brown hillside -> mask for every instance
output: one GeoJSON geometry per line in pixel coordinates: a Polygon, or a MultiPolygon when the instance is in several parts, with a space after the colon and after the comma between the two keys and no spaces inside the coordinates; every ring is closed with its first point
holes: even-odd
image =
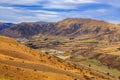
{"type": "MultiPolygon", "coordinates": [[[[37,80],[35,79],[40,80],[77,80],[75,79],[82,80],[86,80],[90,79],[95,80],[107,80],[108,78],[107,76],[95,71],[94,70],[90,71],[82,67],[66,62],[63,61],[53,56],[49,55],[47,55],[38,51],[31,49],[23,45],[18,43],[14,40],[13,39],[1,36],[0,37],[0,79],[7,80],[37,80]]],[[[110,80],[115,80],[111,78],[110,78],[110,80]]]]}
{"type": "Polygon", "coordinates": [[[91,19],[79,18],[67,18],[69,19],[65,19],[63,20],[58,22],[56,25],[58,28],[57,33],[60,35],[65,36],[78,38],[83,39],[91,39],[96,38],[94,39],[104,40],[111,41],[111,37],[113,40],[113,41],[117,39],[119,39],[119,37],[116,37],[112,36],[112,34],[116,36],[117,35],[119,34],[119,30],[120,30],[119,28],[120,26],[110,23],[102,21],[95,20],[91,19]]]}

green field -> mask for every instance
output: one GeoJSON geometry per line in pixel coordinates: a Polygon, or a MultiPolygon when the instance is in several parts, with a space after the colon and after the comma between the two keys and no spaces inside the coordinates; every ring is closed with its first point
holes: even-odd
{"type": "Polygon", "coordinates": [[[116,69],[110,68],[109,70],[107,66],[100,64],[100,62],[94,59],[86,59],[82,57],[81,58],[79,57],[74,58],[76,59],[77,63],[79,63],[79,64],[84,66],[89,67],[89,63],[91,66],[91,68],[103,73],[107,74],[109,72],[111,76],[113,76],[117,78],[120,76],[120,71],[116,69]]]}

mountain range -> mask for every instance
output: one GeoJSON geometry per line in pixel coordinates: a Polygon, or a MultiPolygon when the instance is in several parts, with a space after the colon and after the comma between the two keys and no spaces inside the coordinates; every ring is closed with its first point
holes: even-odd
{"type": "Polygon", "coordinates": [[[34,23],[24,22],[5,29],[0,31],[0,35],[3,35],[15,38],[21,38],[19,37],[23,38],[23,37],[28,39],[29,38],[30,38],[35,35],[41,34],[51,36],[62,36],[70,38],[73,37],[71,38],[86,39],[93,39],[104,40],[109,42],[113,42],[120,41],[120,28],[119,30],[120,25],[110,23],[103,21],[91,19],[81,18],[69,18],[56,22],[42,22],[34,23]]]}

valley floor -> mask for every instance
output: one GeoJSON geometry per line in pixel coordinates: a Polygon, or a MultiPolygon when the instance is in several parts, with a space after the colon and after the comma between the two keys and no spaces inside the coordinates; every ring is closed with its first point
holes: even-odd
{"type": "MultiPolygon", "coordinates": [[[[97,71],[107,75],[108,73],[111,76],[116,78],[117,80],[120,76],[120,71],[118,70],[119,68],[119,66],[117,68],[117,69],[110,66],[110,70],[107,65],[109,63],[104,63],[104,65],[101,60],[99,60],[99,57],[103,57],[103,58],[107,57],[107,56],[107,55],[111,55],[110,59],[111,58],[113,58],[113,60],[115,59],[114,56],[119,56],[117,57],[118,61],[115,63],[117,64],[115,65],[119,65],[119,59],[120,55],[119,54],[119,49],[118,51],[117,48],[119,48],[119,44],[117,44],[118,46],[115,45],[115,47],[113,46],[110,47],[114,47],[112,49],[108,46],[110,50],[107,50],[107,46],[103,45],[105,44],[101,42],[96,40],[70,40],[66,38],[62,38],[62,36],[60,39],[56,38],[53,38],[49,40],[45,41],[41,39],[42,40],[36,40],[29,43],[28,42],[28,46],[30,46],[32,48],[36,47],[36,49],[42,50],[48,54],[53,54],[51,55],[57,56],[57,57],[62,59],[63,58],[59,57],[60,56],[63,55],[61,56],[66,57],[68,58],[64,59],[65,60],[70,61],[74,63],[78,64],[87,68],[89,68],[89,65],[91,65],[91,68],[97,71]],[[96,57],[95,56],[100,53],[100,56],[96,57]],[[67,51],[67,55],[64,56],[63,54],[66,53],[67,51]],[[50,50],[53,50],[53,52],[50,52],[50,50]],[[113,52],[117,51],[117,54],[113,52]],[[113,56],[112,57],[112,53],[114,53],[113,56]],[[62,54],[60,53],[58,52],[62,52],[62,54]],[[100,47],[103,46],[105,47],[100,47]],[[112,50],[111,52],[109,51],[112,50]],[[57,55],[55,54],[57,53],[57,55]],[[58,53],[59,55],[58,57],[58,53]],[[69,57],[67,57],[68,55],[69,57]],[[97,57],[98,59],[96,59],[97,57]],[[59,43],[56,43],[57,42],[59,43]],[[55,43],[57,44],[54,44],[55,43]]],[[[108,60],[108,62],[110,61],[108,56],[108,58],[108,59],[106,58],[105,62],[106,61],[108,60]]],[[[115,64],[113,63],[112,63],[113,67],[115,64]]]]}

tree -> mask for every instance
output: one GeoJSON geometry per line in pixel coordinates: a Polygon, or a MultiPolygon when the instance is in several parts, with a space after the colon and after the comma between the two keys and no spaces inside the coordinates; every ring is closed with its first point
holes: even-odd
{"type": "Polygon", "coordinates": [[[108,71],[107,75],[109,76],[110,74],[108,71]]]}
{"type": "Polygon", "coordinates": [[[89,64],[89,67],[91,67],[91,64],[89,64]]]}
{"type": "Polygon", "coordinates": [[[117,78],[120,80],[120,76],[117,78]]]}

